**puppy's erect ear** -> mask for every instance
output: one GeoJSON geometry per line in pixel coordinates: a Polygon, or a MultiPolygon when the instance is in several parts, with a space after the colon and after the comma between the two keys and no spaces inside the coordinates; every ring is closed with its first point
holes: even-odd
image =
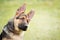
{"type": "Polygon", "coordinates": [[[26,4],[24,4],[18,9],[17,10],[16,15],[19,15],[25,12],[26,8],[26,4]]]}
{"type": "Polygon", "coordinates": [[[35,10],[31,10],[27,15],[28,19],[31,20],[34,15],[35,12],[33,11],[35,10]]]}

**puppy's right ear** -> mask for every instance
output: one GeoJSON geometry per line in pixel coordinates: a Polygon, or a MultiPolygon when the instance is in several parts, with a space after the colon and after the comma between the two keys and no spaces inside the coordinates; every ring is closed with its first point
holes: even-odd
{"type": "Polygon", "coordinates": [[[32,10],[27,14],[28,22],[28,24],[34,15],[35,11],[33,10],[32,10]]]}
{"type": "Polygon", "coordinates": [[[17,16],[25,12],[26,8],[26,4],[24,4],[19,8],[17,9],[15,17],[16,16],[17,16]]]}
{"type": "Polygon", "coordinates": [[[28,19],[31,20],[34,15],[35,11],[33,10],[31,10],[27,15],[28,19]]]}

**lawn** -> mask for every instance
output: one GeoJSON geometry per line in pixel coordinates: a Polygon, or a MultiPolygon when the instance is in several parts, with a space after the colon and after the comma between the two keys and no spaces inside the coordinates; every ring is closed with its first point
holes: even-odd
{"type": "Polygon", "coordinates": [[[27,13],[32,9],[36,10],[35,11],[35,14],[31,21],[30,22],[28,29],[25,33],[24,38],[24,40],[60,40],[60,0],[0,0],[0,33],[1,33],[4,26],[8,21],[8,20],[14,16],[16,12],[16,11],[22,4],[26,3],[26,8],[27,6],[25,13],[27,13]]]}

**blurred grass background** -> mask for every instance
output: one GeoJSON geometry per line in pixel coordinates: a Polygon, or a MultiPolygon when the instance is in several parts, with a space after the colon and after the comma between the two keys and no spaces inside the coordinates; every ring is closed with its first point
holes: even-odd
{"type": "Polygon", "coordinates": [[[4,26],[8,21],[8,20],[14,16],[16,12],[16,11],[22,4],[26,3],[27,5],[26,6],[27,8],[25,13],[27,13],[32,9],[36,10],[35,11],[35,14],[31,22],[30,22],[28,30],[25,32],[24,40],[60,40],[60,0],[0,0],[0,34],[4,26]]]}

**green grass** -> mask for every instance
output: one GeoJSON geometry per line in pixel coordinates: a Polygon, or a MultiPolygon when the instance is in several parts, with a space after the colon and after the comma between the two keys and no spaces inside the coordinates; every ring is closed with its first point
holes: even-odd
{"type": "Polygon", "coordinates": [[[60,40],[60,0],[35,0],[29,1],[31,0],[24,0],[26,1],[22,0],[0,0],[0,34],[4,26],[8,21],[8,20],[14,16],[16,12],[17,9],[24,3],[28,4],[26,6],[27,8],[25,13],[27,13],[32,9],[36,10],[35,11],[35,14],[33,18],[30,22],[28,29],[25,33],[24,40],[60,40]]]}

